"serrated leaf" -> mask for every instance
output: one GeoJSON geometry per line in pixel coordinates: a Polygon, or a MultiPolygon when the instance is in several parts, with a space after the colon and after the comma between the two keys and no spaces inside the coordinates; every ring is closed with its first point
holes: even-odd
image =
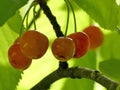
{"type": "Polygon", "coordinates": [[[105,60],[113,58],[120,59],[120,34],[117,33],[117,32],[113,32],[107,35],[105,35],[104,42],[102,46],[101,45],[101,50],[100,50],[102,58],[105,60]]]}
{"type": "Polygon", "coordinates": [[[100,71],[109,77],[117,81],[120,81],[120,60],[112,59],[110,60],[106,60],[100,63],[99,66],[100,71]]]}
{"type": "Polygon", "coordinates": [[[17,13],[14,17],[13,16],[9,22],[10,23],[12,24],[8,24],[7,22],[1,27],[0,28],[0,43],[1,41],[0,46],[0,90],[15,90],[17,83],[18,85],[19,80],[21,77],[21,71],[19,71],[13,68],[10,64],[8,58],[8,50],[11,45],[15,39],[18,35],[18,34],[13,31],[17,31],[18,29],[19,28],[15,25],[17,27],[15,28],[11,28],[12,26],[10,25],[15,24],[16,21],[14,19],[16,17],[18,17],[15,19],[17,20],[19,17],[16,16],[20,16],[19,15],[19,13],[17,13]],[[12,19],[13,18],[13,21],[12,19]]]}
{"type": "Polygon", "coordinates": [[[12,16],[13,16],[18,9],[27,3],[28,0],[0,0],[0,26],[1,26],[12,16]]]}
{"type": "Polygon", "coordinates": [[[83,9],[96,21],[104,28],[112,30],[115,30],[117,25],[119,25],[120,23],[119,24],[120,20],[119,18],[120,14],[120,10],[119,7],[116,2],[115,0],[96,0],[98,1],[94,0],[75,0],[76,4],[78,5],[83,9]]]}

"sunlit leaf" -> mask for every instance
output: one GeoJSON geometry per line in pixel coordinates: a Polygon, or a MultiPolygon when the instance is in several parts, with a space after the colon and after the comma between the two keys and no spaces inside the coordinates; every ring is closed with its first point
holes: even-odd
{"type": "Polygon", "coordinates": [[[120,34],[116,33],[117,32],[113,32],[107,35],[105,35],[105,37],[103,45],[102,44],[101,49],[100,52],[101,50],[101,55],[104,60],[112,58],[120,59],[120,34]]]}
{"type": "Polygon", "coordinates": [[[16,86],[17,85],[19,80],[21,77],[21,71],[19,71],[13,68],[10,64],[8,58],[8,50],[11,45],[15,39],[18,35],[18,34],[13,31],[17,31],[18,29],[18,28],[15,24],[16,28],[11,28],[15,23],[17,21],[13,20],[15,19],[16,16],[17,17],[16,20],[20,20],[19,16],[18,18],[19,14],[18,12],[14,17],[12,17],[10,21],[8,22],[12,24],[8,24],[7,22],[1,27],[0,28],[0,43],[1,41],[0,46],[0,90],[15,90],[16,86]]]}
{"type": "Polygon", "coordinates": [[[118,81],[120,81],[120,60],[112,59],[110,60],[106,60],[102,62],[99,64],[99,68],[102,72],[103,73],[109,77],[110,77],[115,80],[118,81]]]}
{"type": "Polygon", "coordinates": [[[120,14],[120,10],[118,5],[117,4],[115,0],[96,0],[98,1],[94,0],[75,0],[76,4],[77,4],[83,9],[96,21],[104,28],[108,29],[115,30],[117,25],[120,24],[120,20],[119,18],[120,14]]]}
{"type": "Polygon", "coordinates": [[[27,3],[28,0],[0,0],[0,26],[4,24],[11,16],[13,16],[18,9],[27,3]]]}

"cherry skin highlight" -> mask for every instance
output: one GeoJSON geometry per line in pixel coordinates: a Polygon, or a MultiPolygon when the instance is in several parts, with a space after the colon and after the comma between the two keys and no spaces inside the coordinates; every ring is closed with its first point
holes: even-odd
{"type": "Polygon", "coordinates": [[[83,56],[87,53],[88,50],[90,45],[89,38],[90,37],[86,36],[88,35],[83,32],[78,32],[68,35],[69,38],[72,38],[75,43],[75,53],[74,57],[77,58],[79,58],[83,56]]]}
{"type": "Polygon", "coordinates": [[[49,45],[48,39],[45,35],[37,31],[33,30],[28,30],[30,31],[27,31],[21,36],[20,41],[20,48],[23,54],[29,58],[32,59],[37,59],[43,56],[47,50],[48,48],[48,43],[49,45]]]}
{"type": "Polygon", "coordinates": [[[58,37],[60,38],[56,38],[52,44],[52,52],[55,57],[59,60],[63,62],[64,62],[70,59],[74,56],[75,49],[75,45],[73,40],[71,38],[65,37],[58,37]]]}

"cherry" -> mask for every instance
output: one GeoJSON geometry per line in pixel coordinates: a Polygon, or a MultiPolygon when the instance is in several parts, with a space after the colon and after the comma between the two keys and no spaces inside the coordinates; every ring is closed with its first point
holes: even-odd
{"type": "Polygon", "coordinates": [[[102,32],[99,27],[95,26],[90,26],[86,28],[82,31],[84,32],[89,36],[90,40],[90,49],[95,49],[100,46],[102,45],[104,38],[104,36],[102,32]]]}
{"type": "Polygon", "coordinates": [[[74,55],[75,50],[75,46],[74,42],[71,38],[65,37],[59,37],[57,38],[56,38],[52,44],[52,52],[55,57],[59,60],[63,62],[68,60],[72,58],[74,55]]]}
{"type": "Polygon", "coordinates": [[[28,30],[30,31],[27,31],[21,36],[20,41],[20,48],[23,54],[29,58],[32,59],[37,59],[43,56],[47,50],[48,48],[48,43],[49,45],[48,40],[48,38],[43,34],[37,31],[33,30],[28,30]]]}
{"type": "Polygon", "coordinates": [[[21,38],[17,37],[14,42],[13,44],[19,44],[20,43],[20,39],[21,38]]]}
{"type": "Polygon", "coordinates": [[[18,43],[14,44],[9,48],[8,53],[9,61],[11,65],[15,68],[19,70],[25,70],[26,69],[31,65],[32,59],[30,59],[23,55],[23,54],[20,49],[20,44],[16,44],[18,43]]]}
{"type": "Polygon", "coordinates": [[[69,38],[72,38],[75,43],[75,53],[74,57],[77,58],[79,58],[86,54],[89,48],[90,44],[88,35],[83,32],[78,32],[68,35],[69,38]]]}

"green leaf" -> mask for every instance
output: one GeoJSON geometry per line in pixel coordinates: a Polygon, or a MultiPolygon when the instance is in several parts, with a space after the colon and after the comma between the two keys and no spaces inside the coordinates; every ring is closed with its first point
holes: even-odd
{"type": "Polygon", "coordinates": [[[107,29],[114,30],[116,29],[116,25],[117,27],[120,23],[120,19],[119,18],[120,14],[120,10],[118,5],[117,4],[115,0],[96,0],[98,1],[94,0],[75,0],[76,4],[78,5],[83,9],[96,21],[101,25],[99,26],[103,26],[102,27],[107,29]]]}
{"type": "MultiPolygon", "coordinates": [[[[64,88],[63,86],[62,90],[93,90],[94,86],[94,81],[82,78],[83,79],[66,79],[65,83],[64,84],[64,88]]],[[[85,56],[79,59],[73,59],[74,64],[71,66],[77,66],[86,68],[90,68],[95,70],[96,68],[96,55],[94,51],[89,51],[85,56]]]]}
{"type": "Polygon", "coordinates": [[[12,16],[13,16],[18,9],[27,3],[28,0],[0,0],[0,26],[1,26],[12,16]]]}
{"type": "Polygon", "coordinates": [[[106,35],[105,36],[103,45],[101,46],[101,50],[100,51],[101,55],[104,60],[111,59],[111,58],[120,59],[120,34],[117,33],[117,32],[114,32],[110,33],[106,35]]]}
{"type": "Polygon", "coordinates": [[[99,68],[103,74],[104,74],[113,79],[117,81],[120,81],[120,60],[112,59],[110,60],[106,60],[102,62],[99,64],[99,68]]]}
{"type": "Polygon", "coordinates": [[[14,25],[16,21],[14,20],[16,16],[16,20],[19,19],[17,20],[21,20],[19,14],[20,13],[15,13],[17,14],[13,17],[12,17],[10,21],[8,21],[9,23],[6,22],[1,28],[0,26],[0,43],[1,41],[0,46],[0,90],[15,90],[17,83],[18,85],[19,80],[21,77],[21,71],[19,71],[13,68],[10,64],[8,58],[8,50],[9,48],[12,44],[15,39],[15,38],[19,35],[13,31],[15,31],[19,30],[17,26],[15,24],[16,28],[11,28],[13,24],[14,25]],[[12,24],[9,24],[10,23],[12,24]]]}
{"type": "MultiPolygon", "coordinates": [[[[18,10],[16,13],[16,15],[15,15],[8,20],[7,23],[7,24],[11,29],[12,30],[17,33],[19,34],[20,32],[22,21],[22,17],[20,16],[20,12],[18,10]],[[12,23],[11,24],[11,22],[12,22],[12,23]]],[[[24,27],[23,26],[23,28],[24,28],[24,27]]]]}

